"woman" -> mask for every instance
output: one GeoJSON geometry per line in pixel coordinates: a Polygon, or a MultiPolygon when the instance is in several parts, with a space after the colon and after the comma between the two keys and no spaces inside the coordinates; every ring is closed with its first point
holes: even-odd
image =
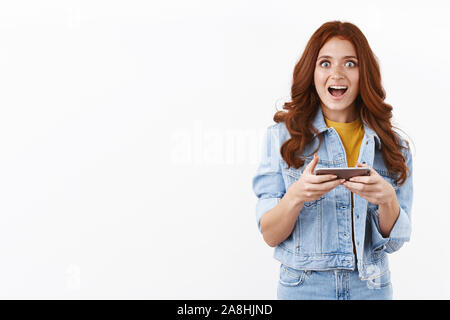
{"type": "Polygon", "coordinates": [[[385,93],[382,87],[379,65],[363,33],[353,24],[334,21],[323,24],[311,37],[294,71],[290,102],[285,103],[283,111],[278,111],[274,117],[275,124],[267,129],[261,162],[253,181],[253,189],[258,198],[256,210],[258,227],[268,245],[275,247],[274,257],[281,262],[278,289],[278,299],[392,299],[392,289],[387,254],[398,250],[410,239],[412,195],[412,160],[409,144],[394,132],[391,122],[392,107],[384,102],[385,93]],[[370,176],[358,176],[346,181],[331,175],[314,175],[318,167],[370,167],[370,176]]]}

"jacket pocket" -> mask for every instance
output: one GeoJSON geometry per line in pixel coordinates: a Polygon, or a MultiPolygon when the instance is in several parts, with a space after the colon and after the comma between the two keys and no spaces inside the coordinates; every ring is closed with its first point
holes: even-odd
{"type": "Polygon", "coordinates": [[[303,206],[307,208],[312,208],[318,205],[320,202],[321,201],[325,198],[325,195],[322,195],[320,198],[313,201],[304,202],[303,206]]]}
{"type": "Polygon", "coordinates": [[[297,270],[287,266],[281,263],[280,268],[280,272],[279,281],[281,285],[292,287],[294,286],[298,286],[302,285],[305,279],[306,273],[306,271],[302,270],[297,270]]]}

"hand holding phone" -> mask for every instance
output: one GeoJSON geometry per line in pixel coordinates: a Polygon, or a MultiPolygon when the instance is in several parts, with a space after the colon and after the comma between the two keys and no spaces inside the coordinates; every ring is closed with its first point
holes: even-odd
{"type": "Polygon", "coordinates": [[[307,165],[302,174],[300,178],[290,186],[286,193],[288,196],[297,201],[302,202],[307,202],[314,201],[318,199],[326,193],[330,191],[345,181],[345,179],[339,179],[336,175],[332,174],[328,174],[318,175],[314,174],[314,169],[319,161],[319,157],[315,154],[313,160],[307,165]]]}

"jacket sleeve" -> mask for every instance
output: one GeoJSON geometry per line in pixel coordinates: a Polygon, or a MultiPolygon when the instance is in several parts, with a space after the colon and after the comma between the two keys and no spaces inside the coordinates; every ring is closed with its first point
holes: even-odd
{"type": "Polygon", "coordinates": [[[252,181],[253,190],[258,199],[256,206],[256,220],[259,231],[261,232],[260,221],[262,216],[271,209],[276,206],[285,193],[285,189],[284,180],[281,172],[280,161],[281,157],[280,152],[279,130],[277,125],[275,125],[270,127],[266,130],[262,144],[261,159],[255,175],[252,181]]]}
{"type": "Polygon", "coordinates": [[[399,215],[392,229],[388,238],[384,238],[381,234],[378,219],[378,208],[375,213],[376,218],[374,222],[380,239],[378,243],[377,247],[383,247],[387,253],[392,253],[400,249],[404,243],[410,240],[411,230],[411,212],[413,197],[413,174],[412,156],[410,150],[408,149],[405,156],[408,169],[408,175],[405,183],[396,190],[396,194],[400,209],[399,215]]]}

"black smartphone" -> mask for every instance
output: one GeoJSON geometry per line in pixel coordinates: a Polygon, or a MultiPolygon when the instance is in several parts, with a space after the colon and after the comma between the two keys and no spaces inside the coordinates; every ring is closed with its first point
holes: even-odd
{"type": "Polygon", "coordinates": [[[370,174],[370,169],[368,168],[356,168],[350,167],[352,168],[319,168],[315,170],[315,174],[317,175],[321,175],[330,174],[335,175],[340,179],[345,179],[347,180],[355,176],[369,176],[370,174]]]}

